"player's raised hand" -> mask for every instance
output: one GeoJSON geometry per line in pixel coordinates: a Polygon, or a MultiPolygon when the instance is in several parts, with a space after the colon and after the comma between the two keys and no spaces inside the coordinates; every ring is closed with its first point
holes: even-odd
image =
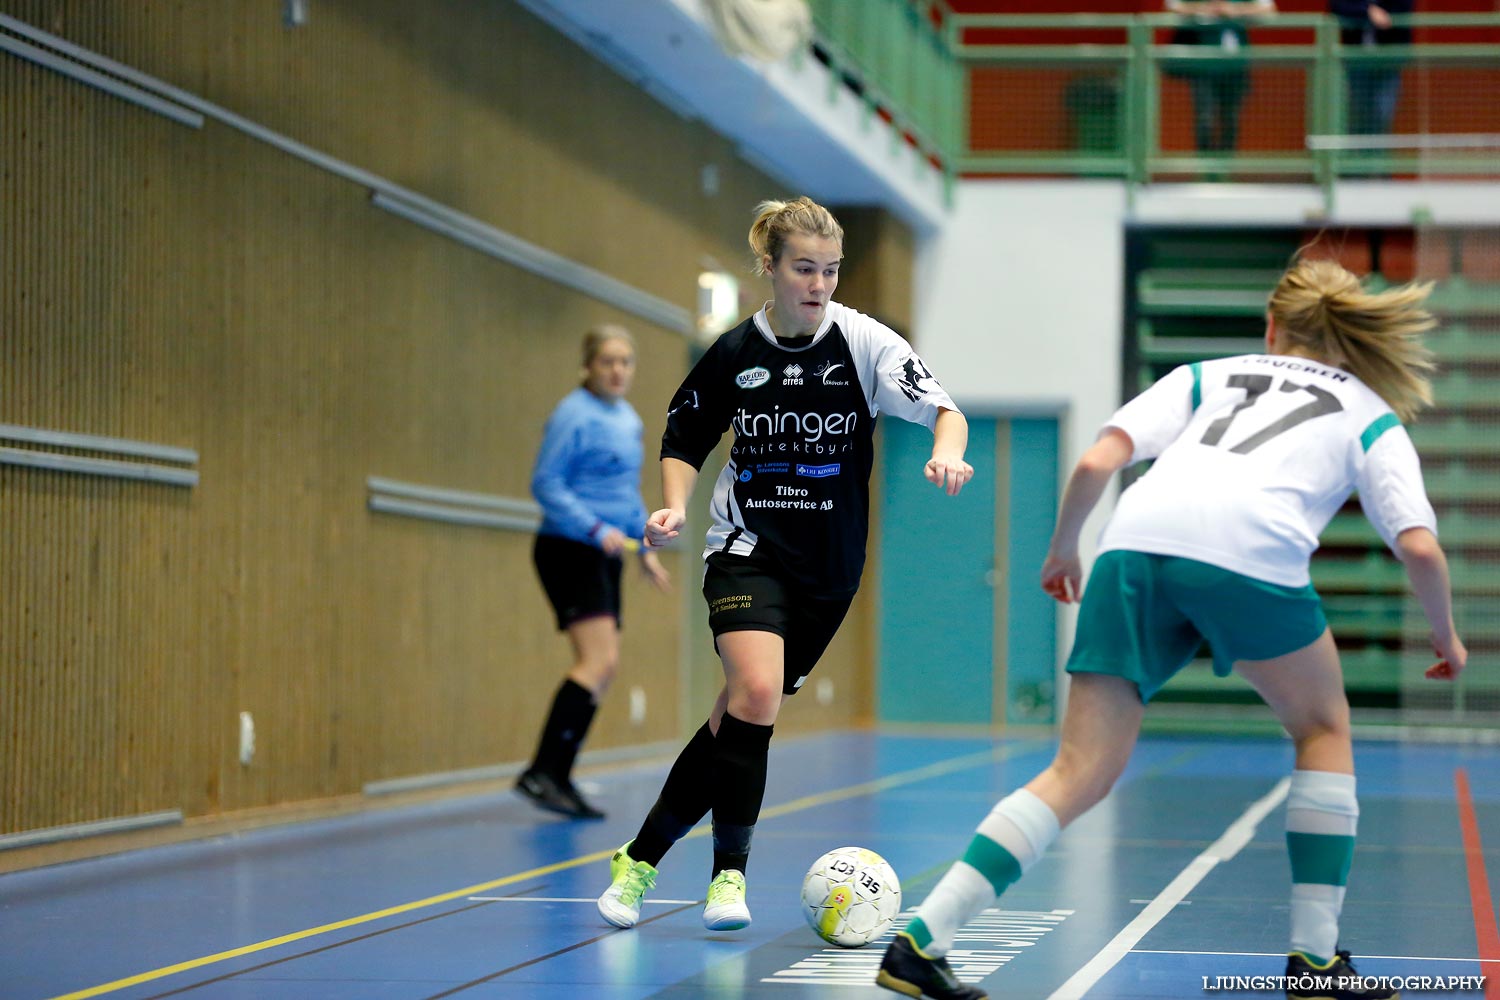
{"type": "Polygon", "coordinates": [[[973,468],[959,456],[934,454],[924,467],[924,476],[931,482],[944,490],[950,496],[956,496],[973,475],[973,468]]]}
{"type": "Polygon", "coordinates": [[[668,508],[664,508],[653,513],[646,523],[645,540],[648,547],[660,547],[678,536],[686,518],[684,511],[668,508]]]}
{"type": "Polygon", "coordinates": [[[1467,660],[1467,649],[1457,635],[1453,634],[1445,641],[1439,641],[1435,636],[1433,642],[1434,651],[1440,659],[1425,671],[1425,676],[1430,679],[1447,680],[1456,680],[1465,667],[1467,660]]]}

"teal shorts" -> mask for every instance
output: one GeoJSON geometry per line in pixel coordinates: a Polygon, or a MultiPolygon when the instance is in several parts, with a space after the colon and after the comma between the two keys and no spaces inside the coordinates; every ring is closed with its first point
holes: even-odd
{"type": "Polygon", "coordinates": [[[1082,600],[1074,644],[1067,665],[1067,671],[1110,674],[1136,683],[1142,702],[1148,702],[1170,678],[1191,661],[1205,640],[1212,650],[1214,674],[1227,677],[1236,660],[1266,660],[1301,649],[1316,640],[1328,626],[1319,597],[1312,586],[1290,587],[1266,582],[1192,559],[1113,549],[1098,556],[1082,600]]]}

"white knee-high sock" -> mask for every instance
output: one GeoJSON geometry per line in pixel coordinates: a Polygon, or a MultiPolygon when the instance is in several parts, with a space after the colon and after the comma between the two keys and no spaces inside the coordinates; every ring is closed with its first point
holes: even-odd
{"type": "Polygon", "coordinates": [[[1353,775],[1332,772],[1297,770],[1293,772],[1287,803],[1286,834],[1292,874],[1290,948],[1325,962],[1334,956],[1338,939],[1338,924],[1354,849],[1359,812],[1353,775]]]}
{"type": "Polygon", "coordinates": [[[1040,798],[1023,788],[1001,800],[978,828],[963,858],[955,862],[924,902],[906,929],[920,951],[934,958],[947,953],[959,928],[984,910],[1043,854],[1060,832],[1056,815],[1040,798]]]}

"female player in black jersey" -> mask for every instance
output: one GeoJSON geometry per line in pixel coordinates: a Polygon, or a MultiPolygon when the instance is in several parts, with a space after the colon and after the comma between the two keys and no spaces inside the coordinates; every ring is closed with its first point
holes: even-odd
{"type": "Polygon", "coordinates": [[[714,862],[703,922],[714,931],[748,926],[744,871],[764,792],[769,742],[781,703],[801,686],[838,629],[857,588],[865,558],[874,418],[883,411],[933,429],[934,447],[923,474],[950,495],[957,495],[974,471],[964,460],[968,423],[908,343],[889,328],[830,299],[838,282],[843,232],[829,211],[808,199],[762,202],[748,237],[760,272],[770,278],[773,298],[759,312],[719,338],[693,368],[672,400],[661,452],[664,506],[646,524],[647,545],[661,545],[678,535],[702,463],[731,426],[735,434],[729,461],[714,484],[703,591],[726,680],[708,720],[685,746],[635,838],[613,855],[610,887],[597,901],[602,917],[618,927],[633,927],[662,856],[706,814],[713,813],[714,862]]]}

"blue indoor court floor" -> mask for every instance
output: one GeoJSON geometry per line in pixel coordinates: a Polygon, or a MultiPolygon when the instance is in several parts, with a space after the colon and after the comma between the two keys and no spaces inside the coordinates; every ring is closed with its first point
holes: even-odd
{"type": "MultiPolygon", "coordinates": [[[[592,823],[550,819],[507,791],[443,799],[0,875],[0,996],[8,1000],[67,997],[313,1000],[748,998],[894,998],[871,983],[883,946],[847,951],[825,947],[805,925],[798,900],[802,874],[821,852],[850,843],[876,850],[901,874],[907,908],[921,901],[997,798],[1031,777],[1051,758],[1052,742],[843,732],[777,740],[749,874],[752,927],[733,933],[707,932],[699,920],[711,855],[705,827],[669,853],[638,927],[622,932],[602,924],[593,901],[608,882],[608,855],[632,835],[670,763],[660,760],[585,775],[610,818],[592,823]]],[[[950,959],[963,977],[1002,997],[1024,1000],[1281,995],[1208,989],[1222,976],[1280,975],[1286,946],[1289,871],[1282,828],[1291,746],[1275,739],[1144,737],[1126,774],[1108,800],[1064,832],[1055,847],[958,944],[950,959]]],[[[1455,977],[1500,973],[1500,948],[1487,873],[1500,847],[1500,747],[1363,741],[1356,748],[1362,816],[1341,941],[1364,975],[1455,977]]],[[[1406,989],[1402,996],[1486,996],[1474,987],[1457,994],[1406,989]]]]}

